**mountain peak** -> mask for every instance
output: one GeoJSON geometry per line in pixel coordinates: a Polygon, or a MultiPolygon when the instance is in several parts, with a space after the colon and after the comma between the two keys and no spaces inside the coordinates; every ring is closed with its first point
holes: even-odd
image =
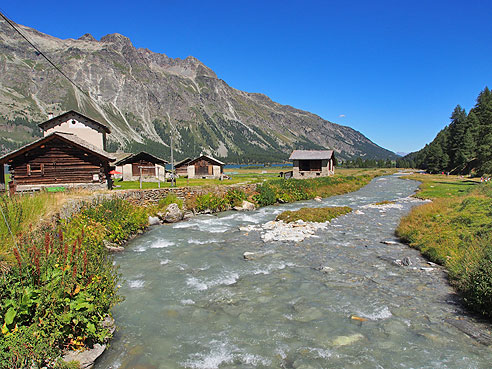
{"type": "Polygon", "coordinates": [[[131,40],[127,37],[121,34],[117,33],[113,33],[103,36],[100,40],[100,42],[108,43],[123,44],[128,44],[132,45],[131,40]]]}
{"type": "Polygon", "coordinates": [[[92,42],[93,41],[98,41],[89,33],[87,33],[85,34],[79,38],[77,39],[83,41],[88,41],[92,42]]]}

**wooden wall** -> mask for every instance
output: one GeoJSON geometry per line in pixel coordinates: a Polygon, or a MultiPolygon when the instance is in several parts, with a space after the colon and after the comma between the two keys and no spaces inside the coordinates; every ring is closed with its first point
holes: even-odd
{"type": "Polygon", "coordinates": [[[109,170],[109,162],[58,139],[54,139],[38,147],[32,149],[23,155],[17,157],[10,163],[11,167],[12,179],[19,185],[53,184],[60,183],[102,183],[106,181],[106,177],[109,170]]]}

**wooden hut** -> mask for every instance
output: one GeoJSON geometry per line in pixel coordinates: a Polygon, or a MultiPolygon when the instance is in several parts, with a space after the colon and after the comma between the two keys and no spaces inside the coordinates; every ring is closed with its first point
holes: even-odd
{"type": "Polygon", "coordinates": [[[11,176],[10,189],[16,191],[31,190],[37,190],[44,187],[55,186],[73,187],[78,186],[97,188],[111,187],[110,163],[116,159],[103,150],[72,134],[56,131],[0,158],[1,171],[0,176],[0,188],[5,190],[5,183],[4,166],[9,164],[11,176]]]}
{"type": "Polygon", "coordinates": [[[145,152],[141,152],[137,154],[131,154],[114,163],[116,170],[121,172],[123,181],[132,181],[139,180],[141,176],[146,178],[146,180],[165,180],[165,165],[169,163],[165,160],[145,152]]]}
{"type": "Polygon", "coordinates": [[[175,172],[178,177],[185,177],[188,175],[188,171],[187,166],[188,168],[188,163],[192,160],[191,158],[187,158],[175,164],[174,169],[175,167],[175,172]]]}
{"type": "Polygon", "coordinates": [[[301,179],[304,178],[312,178],[329,176],[334,174],[334,168],[336,164],[336,161],[333,150],[294,150],[289,159],[293,161],[293,178],[301,179]]]}
{"type": "Polygon", "coordinates": [[[224,163],[210,156],[202,155],[199,157],[189,161],[187,165],[187,170],[188,178],[201,178],[214,179],[221,178],[223,174],[223,169],[224,163]]]}

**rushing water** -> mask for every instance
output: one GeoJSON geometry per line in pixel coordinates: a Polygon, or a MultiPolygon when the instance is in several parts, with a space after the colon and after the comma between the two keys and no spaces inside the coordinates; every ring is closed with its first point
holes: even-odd
{"type": "Polygon", "coordinates": [[[491,368],[492,350],[478,343],[444,320],[459,315],[459,307],[441,269],[429,267],[416,251],[401,244],[383,245],[382,240],[394,240],[394,230],[400,219],[418,201],[408,197],[416,190],[418,183],[392,176],[378,178],[357,192],[325,199],[321,202],[310,201],[263,208],[253,212],[198,216],[186,222],[155,227],[131,243],[124,253],[114,258],[123,276],[121,292],[127,299],[113,310],[119,328],[110,348],[97,363],[97,368],[412,368],[491,368]],[[346,205],[358,210],[334,220],[312,238],[299,242],[263,242],[258,231],[240,232],[239,226],[267,223],[283,210],[311,206],[326,206],[346,205]],[[261,253],[264,257],[247,261],[242,256],[245,251],[261,253]],[[413,265],[400,267],[391,260],[409,257],[413,265]],[[380,206],[369,205],[384,200],[395,200],[395,204],[380,206]],[[354,315],[367,320],[351,319],[354,315]]]}

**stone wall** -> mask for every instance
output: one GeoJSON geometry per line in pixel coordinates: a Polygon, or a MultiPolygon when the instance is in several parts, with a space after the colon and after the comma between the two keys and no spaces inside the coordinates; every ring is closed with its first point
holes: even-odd
{"type": "Polygon", "coordinates": [[[84,205],[98,202],[105,199],[116,198],[124,199],[135,205],[149,205],[156,204],[162,199],[166,197],[170,194],[174,194],[179,198],[186,199],[212,192],[223,196],[229,189],[239,189],[245,192],[251,192],[256,190],[256,184],[235,184],[233,185],[224,185],[209,187],[200,187],[196,186],[171,188],[166,188],[142,190],[120,190],[108,192],[100,192],[84,198],[79,198],[67,201],[60,210],[59,215],[60,219],[65,219],[69,218],[80,210],[84,205]]]}

